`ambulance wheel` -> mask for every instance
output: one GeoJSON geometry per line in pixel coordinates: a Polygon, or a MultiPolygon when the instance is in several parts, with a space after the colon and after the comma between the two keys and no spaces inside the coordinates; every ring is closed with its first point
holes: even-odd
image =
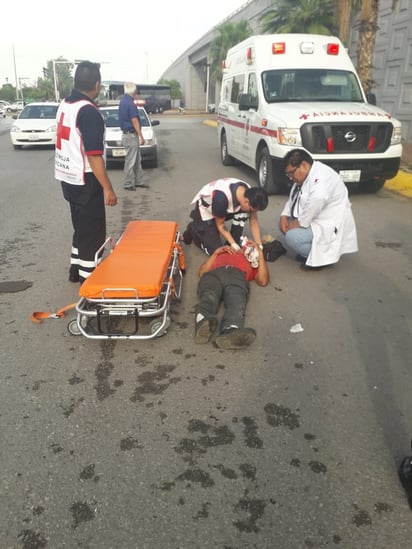
{"type": "Polygon", "coordinates": [[[228,166],[233,165],[234,163],[234,158],[230,155],[228,153],[228,149],[226,136],[225,132],[222,132],[221,137],[221,160],[223,165],[228,166]]]}
{"type": "Polygon", "coordinates": [[[280,190],[279,184],[275,183],[274,176],[273,162],[266,145],[260,149],[258,154],[257,165],[256,169],[258,176],[259,185],[266,190],[268,194],[278,194],[280,190]]]}
{"type": "MultiPolygon", "coordinates": [[[[150,333],[153,334],[159,329],[163,322],[163,319],[159,319],[155,318],[157,319],[152,320],[149,325],[150,333]]],[[[160,337],[166,334],[169,327],[171,323],[171,320],[169,316],[167,316],[164,328],[158,333],[156,337],[160,337]]]]}

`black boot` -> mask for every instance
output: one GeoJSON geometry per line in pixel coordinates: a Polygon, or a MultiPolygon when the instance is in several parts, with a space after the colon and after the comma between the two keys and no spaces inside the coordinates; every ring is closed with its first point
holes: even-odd
{"type": "Polygon", "coordinates": [[[408,502],[412,511],[412,456],[406,456],[402,461],[399,466],[398,472],[400,481],[408,497],[408,502]]]}
{"type": "Polygon", "coordinates": [[[193,226],[193,222],[189,222],[187,226],[185,231],[183,233],[182,237],[185,244],[189,245],[192,243],[193,239],[193,232],[192,230],[193,226]]]}

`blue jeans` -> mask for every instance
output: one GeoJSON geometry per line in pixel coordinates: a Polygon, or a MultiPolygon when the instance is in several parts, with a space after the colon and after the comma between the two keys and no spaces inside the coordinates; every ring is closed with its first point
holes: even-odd
{"type": "Polygon", "coordinates": [[[135,187],[143,184],[143,171],[141,163],[141,156],[139,140],[137,134],[132,133],[122,134],[122,143],[126,152],[124,167],[124,187],[135,187]]]}
{"type": "Polygon", "coordinates": [[[307,258],[310,252],[312,244],[313,238],[313,232],[310,226],[307,228],[297,228],[289,230],[284,236],[285,245],[288,250],[291,250],[295,253],[305,258],[307,258]]]}

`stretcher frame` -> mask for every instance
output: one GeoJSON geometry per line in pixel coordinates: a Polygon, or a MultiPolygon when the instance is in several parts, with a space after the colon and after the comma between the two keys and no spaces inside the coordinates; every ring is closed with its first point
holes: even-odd
{"type": "MultiPolygon", "coordinates": [[[[170,307],[173,300],[181,298],[184,269],[184,256],[180,243],[180,233],[175,222],[159,221],[131,221],[116,244],[109,236],[95,255],[95,270],[83,284],[79,292],[81,297],[76,306],[76,318],[68,323],[68,330],[73,335],[81,335],[91,339],[135,339],[144,340],[165,335],[171,323],[170,314],[170,307]],[[159,249],[142,252],[140,269],[145,269],[144,261],[147,261],[147,256],[156,257],[167,252],[170,256],[162,258],[164,265],[158,282],[152,286],[158,287],[158,292],[150,296],[151,291],[146,285],[144,289],[140,288],[138,283],[125,286],[117,286],[111,278],[106,288],[102,286],[99,290],[100,295],[88,296],[86,290],[93,282],[93,277],[99,277],[99,269],[103,269],[104,262],[115,261],[116,252],[122,246],[125,235],[129,229],[135,230],[140,228],[149,233],[152,226],[165,233],[162,241],[155,244],[159,249]],[[109,255],[100,261],[101,255],[110,244],[111,250],[109,255]]],[[[129,241],[129,250],[133,250],[131,261],[135,267],[139,261],[139,250],[134,248],[129,241]]],[[[146,236],[150,240],[150,234],[146,236]]]]}

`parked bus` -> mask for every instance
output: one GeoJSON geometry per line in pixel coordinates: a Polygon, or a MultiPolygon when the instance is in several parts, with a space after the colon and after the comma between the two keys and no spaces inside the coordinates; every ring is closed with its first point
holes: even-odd
{"type": "MultiPolygon", "coordinates": [[[[170,86],[166,85],[150,84],[136,84],[138,99],[137,103],[145,108],[148,113],[155,113],[162,112],[171,108],[171,93],[170,86]]],[[[124,82],[118,81],[103,81],[101,84],[101,89],[99,97],[99,103],[102,104],[104,103],[109,104],[118,103],[120,99],[124,94],[124,82]]]]}

